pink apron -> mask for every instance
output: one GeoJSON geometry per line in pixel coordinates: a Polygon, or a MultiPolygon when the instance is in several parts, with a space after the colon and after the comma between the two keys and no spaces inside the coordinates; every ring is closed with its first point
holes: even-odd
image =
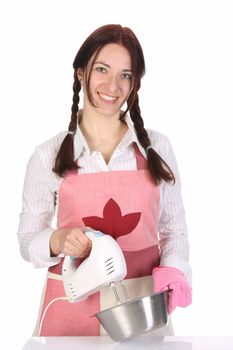
{"type": "MultiPolygon", "coordinates": [[[[68,172],[62,182],[59,193],[58,210],[58,228],[88,226],[111,236],[115,238],[123,251],[127,265],[127,271],[126,281],[129,281],[128,294],[132,288],[133,297],[137,297],[137,284],[146,276],[151,277],[153,267],[159,265],[159,254],[157,233],[158,229],[159,201],[160,194],[159,187],[152,182],[147,166],[147,162],[139,150],[138,146],[134,144],[137,163],[137,170],[127,171],[115,171],[83,174],[68,172]]],[[[65,300],[57,300],[49,307],[42,325],[41,336],[95,336],[101,334],[99,321],[94,315],[104,307],[112,306],[109,295],[97,292],[81,302],[71,303],[65,300]]],[[[65,296],[61,275],[63,259],[58,265],[50,267],[43,302],[42,313],[49,302],[55,298],[65,296]]]]}

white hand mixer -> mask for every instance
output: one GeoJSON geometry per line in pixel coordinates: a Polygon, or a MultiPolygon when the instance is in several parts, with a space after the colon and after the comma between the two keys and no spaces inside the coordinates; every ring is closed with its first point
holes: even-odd
{"type": "Polygon", "coordinates": [[[113,340],[119,341],[124,340],[155,329],[160,328],[166,325],[168,318],[166,304],[166,295],[167,291],[156,293],[130,300],[125,287],[121,282],[127,274],[127,269],[125,259],[122,251],[119,245],[110,235],[106,235],[98,231],[87,231],[86,234],[92,241],[92,248],[89,256],[77,267],[76,258],[68,256],[65,257],[62,270],[63,281],[66,297],[62,297],[56,298],[49,303],[46,308],[41,319],[39,330],[40,335],[44,317],[49,306],[55,301],[59,299],[65,299],[72,303],[81,301],[90,295],[102,289],[106,286],[111,285],[118,305],[99,312],[95,315],[113,340]],[[124,297],[127,301],[122,303],[116,288],[117,284],[122,288],[124,297]]]}
{"type": "Polygon", "coordinates": [[[70,303],[80,301],[110,284],[112,287],[118,304],[122,303],[121,302],[115,286],[119,281],[119,283],[123,290],[125,298],[128,300],[127,292],[124,285],[120,283],[125,277],[127,273],[127,269],[125,259],[122,251],[118,244],[110,235],[106,235],[99,231],[91,231],[86,231],[85,234],[92,240],[92,248],[89,256],[77,267],[75,260],[75,258],[68,256],[65,257],[62,270],[63,282],[66,294],[70,303]]]}

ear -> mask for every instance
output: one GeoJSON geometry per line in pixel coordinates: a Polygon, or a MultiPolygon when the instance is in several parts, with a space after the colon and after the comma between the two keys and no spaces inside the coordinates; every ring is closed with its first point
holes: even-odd
{"type": "Polygon", "coordinates": [[[80,68],[78,68],[77,71],[77,76],[80,82],[83,80],[83,70],[80,68]]]}

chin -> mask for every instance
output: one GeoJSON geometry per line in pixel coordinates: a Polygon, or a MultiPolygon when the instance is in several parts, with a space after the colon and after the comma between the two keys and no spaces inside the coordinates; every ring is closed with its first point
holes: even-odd
{"type": "Polygon", "coordinates": [[[112,116],[120,115],[121,111],[120,108],[116,108],[112,109],[97,107],[96,110],[99,114],[103,114],[102,115],[111,117],[112,116]]]}

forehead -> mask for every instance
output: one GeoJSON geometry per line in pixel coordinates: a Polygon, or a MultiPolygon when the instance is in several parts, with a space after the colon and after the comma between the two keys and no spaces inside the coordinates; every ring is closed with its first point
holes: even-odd
{"type": "Polygon", "coordinates": [[[115,66],[120,68],[121,69],[131,69],[131,59],[129,51],[123,46],[119,44],[112,43],[104,46],[99,53],[95,59],[94,63],[99,61],[107,64],[111,66],[109,67],[115,66]]]}

